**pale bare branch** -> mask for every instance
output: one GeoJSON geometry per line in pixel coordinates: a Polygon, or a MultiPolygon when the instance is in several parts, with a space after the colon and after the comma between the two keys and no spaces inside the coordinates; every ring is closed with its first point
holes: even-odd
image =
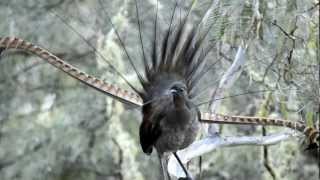
{"type": "MultiPolygon", "coordinates": [[[[192,144],[187,148],[178,152],[180,158],[183,163],[187,163],[189,161],[194,158],[213,151],[219,148],[227,147],[244,146],[244,145],[257,146],[273,145],[298,135],[295,131],[291,130],[289,131],[269,135],[265,136],[253,136],[231,137],[223,137],[217,136],[213,137],[209,137],[199,140],[192,144]]],[[[174,157],[170,157],[168,164],[168,170],[171,175],[178,177],[184,177],[185,175],[183,171],[174,157]]]]}

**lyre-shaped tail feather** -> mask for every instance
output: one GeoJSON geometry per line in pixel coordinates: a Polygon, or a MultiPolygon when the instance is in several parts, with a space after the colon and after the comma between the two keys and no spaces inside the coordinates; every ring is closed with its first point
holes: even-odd
{"type": "Polygon", "coordinates": [[[86,73],[67,63],[63,60],[59,58],[45,49],[37,46],[31,43],[21,39],[14,37],[0,37],[0,52],[4,50],[12,49],[21,50],[35,55],[46,61],[55,67],[61,70],[70,76],[93,88],[110,96],[124,103],[136,106],[136,107],[140,107],[142,103],[141,98],[136,94],[122,89],[112,84],[103,81],[86,73]]]}
{"type": "Polygon", "coordinates": [[[308,149],[315,148],[319,147],[319,130],[316,129],[312,127],[309,127],[305,124],[301,122],[295,121],[286,120],[261,117],[236,116],[234,116],[218,114],[202,113],[201,116],[201,121],[205,123],[231,124],[246,125],[257,125],[274,126],[285,127],[293,129],[298,131],[302,133],[306,136],[306,142],[308,146],[308,149]]]}
{"type": "MultiPolygon", "coordinates": [[[[95,77],[91,76],[86,73],[67,63],[63,60],[54,55],[48,51],[31,43],[18,38],[12,37],[0,37],[0,54],[5,50],[12,49],[16,49],[25,51],[40,57],[41,58],[66,73],[70,76],[97,90],[106,94],[124,103],[133,105],[137,107],[142,107],[142,100],[137,94],[124,90],[120,88],[115,85],[105,82],[95,77]]],[[[275,126],[286,127],[297,130],[301,132],[306,135],[308,144],[310,148],[319,147],[319,131],[314,128],[308,127],[303,123],[296,121],[291,121],[279,119],[273,119],[260,117],[232,116],[219,114],[201,113],[201,122],[206,123],[230,124],[249,125],[260,125],[275,126]]]]}

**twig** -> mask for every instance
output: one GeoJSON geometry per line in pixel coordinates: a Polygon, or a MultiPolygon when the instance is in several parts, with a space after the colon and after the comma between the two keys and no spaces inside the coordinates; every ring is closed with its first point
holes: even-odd
{"type": "MultiPolygon", "coordinates": [[[[268,151],[268,147],[267,146],[263,146],[263,163],[265,167],[271,176],[272,176],[273,180],[276,180],[277,179],[276,174],[274,170],[270,164],[269,161],[268,151]]],[[[262,135],[265,136],[266,136],[266,129],[263,125],[262,130],[262,135]]]]}

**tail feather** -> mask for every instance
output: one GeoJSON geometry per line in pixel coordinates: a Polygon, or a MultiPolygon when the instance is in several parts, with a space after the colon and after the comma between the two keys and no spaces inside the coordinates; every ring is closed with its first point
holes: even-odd
{"type": "Polygon", "coordinates": [[[237,116],[231,116],[219,114],[214,114],[202,113],[201,116],[201,122],[206,123],[230,124],[247,125],[257,125],[272,126],[287,127],[291,129],[296,130],[304,134],[305,136],[305,144],[306,142],[308,148],[311,149],[315,148],[319,148],[319,144],[320,136],[319,138],[320,131],[313,127],[309,127],[305,124],[301,122],[297,121],[293,121],[280,119],[276,119],[260,117],[237,116]]]}
{"type": "Polygon", "coordinates": [[[109,14],[105,9],[103,3],[99,0],[99,4],[102,6],[103,10],[103,11],[107,17],[108,21],[111,25],[117,37],[117,38],[119,41],[122,48],[125,53],[130,64],[137,76],[141,83],[142,82],[144,81],[144,79],[133,62],[133,61],[121,37],[120,36],[119,32],[118,31],[113,23],[113,22],[109,14]]]}
{"type": "Polygon", "coordinates": [[[319,130],[316,129],[312,127],[306,127],[303,132],[306,136],[305,142],[307,145],[307,146],[306,150],[310,150],[319,148],[320,141],[320,137],[319,133],[320,134],[319,130]]]}
{"type": "Polygon", "coordinates": [[[140,107],[142,103],[140,97],[136,94],[122,89],[112,84],[110,84],[104,81],[90,75],[86,73],[67,63],[45,49],[37,46],[31,43],[18,38],[3,37],[5,38],[0,37],[0,49],[7,49],[22,50],[29,53],[33,54],[41,58],[62,71],[66,73],[70,76],[91,87],[112,97],[124,103],[132,105],[136,107],[140,107]]]}
{"type": "Polygon", "coordinates": [[[159,69],[162,69],[166,63],[166,59],[167,51],[169,47],[168,48],[169,37],[170,39],[171,29],[173,24],[173,20],[176,10],[178,3],[176,2],[173,10],[172,13],[170,21],[169,27],[165,34],[162,45],[162,46],[161,50],[162,48],[161,57],[162,61],[158,64],[154,63],[153,65],[154,69],[157,69],[159,65],[159,69]]]}
{"type": "Polygon", "coordinates": [[[177,53],[180,43],[184,43],[183,42],[181,39],[183,38],[183,34],[185,31],[187,23],[188,18],[194,4],[194,2],[192,2],[187,11],[187,13],[184,18],[183,16],[182,22],[177,25],[175,30],[171,32],[172,31],[168,31],[169,34],[173,36],[173,40],[168,44],[171,45],[167,47],[169,47],[169,52],[164,56],[166,57],[165,59],[161,59],[162,62],[163,60],[164,67],[163,65],[163,69],[159,69],[163,71],[169,70],[173,68],[174,61],[173,60],[175,53],[177,53]]]}
{"type": "MultiPolygon", "coordinates": [[[[202,78],[204,73],[203,69],[208,52],[211,47],[201,51],[201,47],[205,39],[205,35],[200,38],[195,34],[198,32],[198,26],[194,26],[189,29],[187,27],[187,21],[190,13],[194,4],[194,3],[191,4],[182,20],[179,24],[173,24],[177,3],[176,3],[172,14],[170,23],[169,28],[166,32],[163,39],[162,38],[161,53],[159,57],[157,54],[157,48],[156,43],[157,39],[156,34],[156,20],[155,23],[153,49],[151,53],[152,63],[152,67],[149,72],[147,69],[145,72],[146,81],[141,81],[143,87],[143,91],[139,93],[142,97],[146,96],[146,91],[152,87],[156,79],[160,76],[172,75],[176,77],[185,83],[187,87],[188,92],[196,93],[195,89],[196,81],[198,81],[202,78]]],[[[189,94],[189,97],[193,97],[196,95],[189,94]]],[[[147,66],[146,62],[144,66],[147,66]]]]}
{"type": "Polygon", "coordinates": [[[104,56],[98,51],[96,47],[95,47],[79,32],[72,26],[63,18],[58,14],[53,11],[50,12],[55,16],[72,31],[77,35],[93,50],[95,54],[102,58],[103,61],[107,63],[112,70],[121,77],[132,90],[138,93],[139,92],[137,88],[125,78],[123,74],[118,71],[118,69],[104,56]]]}
{"type": "Polygon", "coordinates": [[[143,58],[144,66],[145,66],[145,70],[146,72],[151,70],[150,69],[150,68],[146,58],[144,47],[142,36],[141,27],[141,25],[139,11],[138,4],[137,0],[135,0],[135,4],[136,12],[137,20],[139,35],[140,44],[143,58]]]}

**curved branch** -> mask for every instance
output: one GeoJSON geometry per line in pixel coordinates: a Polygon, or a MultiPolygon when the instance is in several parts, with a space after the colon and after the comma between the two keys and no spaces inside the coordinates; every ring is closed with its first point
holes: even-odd
{"type": "MultiPolygon", "coordinates": [[[[219,148],[228,147],[242,146],[246,145],[257,146],[273,145],[290,138],[296,136],[296,132],[291,131],[289,132],[285,132],[263,136],[254,136],[232,137],[219,137],[221,136],[208,137],[195,142],[189,146],[189,147],[178,152],[180,159],[183,163],[187,163],[189,161],[194,158],[202,155],[206,153],[211,152],[219,148]]],[[[168,164],[168,170],[171,175],[178,177],[185,177],[185,175],[178,163],[173,156],[170,156],[168,164]]]]}

